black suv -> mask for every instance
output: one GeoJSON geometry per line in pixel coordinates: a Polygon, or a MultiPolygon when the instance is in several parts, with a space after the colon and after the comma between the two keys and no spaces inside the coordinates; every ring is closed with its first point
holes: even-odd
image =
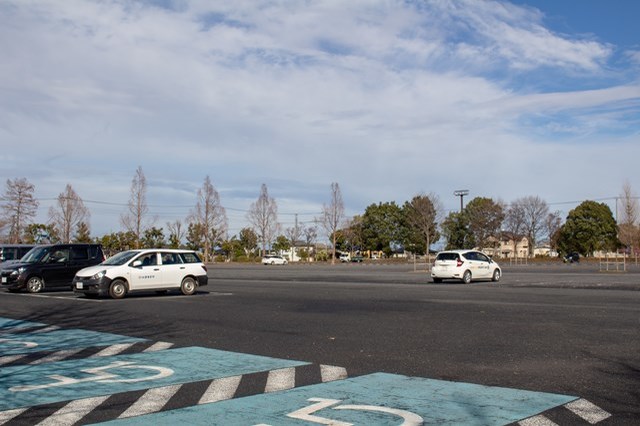
{"type": "Polygon", "coordinates": [[[97,244],[56,244],[35,247],[21,258],[19,262],[4,264],[0,273],[1,286],[11,291],[17,291],[24,289],[32,293],[37,293],[46,288],[66,288],[71,289],[73,278],[76,272],[85,267],[96,265],[104,261],[105,257],[101,245],[97,244]]]}

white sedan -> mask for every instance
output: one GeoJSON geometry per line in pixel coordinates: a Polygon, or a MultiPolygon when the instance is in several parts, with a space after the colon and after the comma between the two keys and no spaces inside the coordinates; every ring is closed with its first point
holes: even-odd
{"type": "Polygon", "coordinates": [[[285,265],[289,262],[286,259],[281,256],[275,255],[267,255],[262,258],[262,263],[265,265],[285,265]]]}

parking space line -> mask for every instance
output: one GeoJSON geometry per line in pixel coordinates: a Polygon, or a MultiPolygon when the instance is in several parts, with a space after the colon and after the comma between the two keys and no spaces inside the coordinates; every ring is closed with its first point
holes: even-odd
{"type": "Polygon", "coordinates": [[[239,386],[242,376],[233,376],[213,380],[205,392],[199,400],[198,404],[203,404],[221,401],[233,398],[239,386]]]}
{"type": "Polygon", "coordinates": [[[557,424],[549,419],[542,415],[538,415],[518,422],[518,425],[523,426],[558,426],[557,424]]]}
{"type": "Polygon", "coordinates": [[[38,426],[49,426],[72,425],[76,423],[110,397],[108,396],[103,396],[88,398],[72,401],[39,423],[38,426]]]}
{"type": "Polygon", "coordinates": [[[565,407],[571,411],[591,424],[595,424],[606,419],[612,415],[597,406],[586,400],[582,399],[577,400],[572,402],[565,405],[565,407]]]}
{"type": "Polygon", "coordinates": [[[180,389],[181,385],[172,385],[150,389],[124,412],[117,418],[124,418],[133,417],[156,412],[162,409],[173,395],[180,389]]]}
{"type": "Polygon", "coordinates": [[[173,343],[165,342],[160,341],[155,343],[151,346],[143,351],[144,352],[154,352],[171,348],[174,344],[173,343]]]}
{"type": "Polygon", "coordinates": [[[33,361],[28,364],[32,365],[36,365],[45,363],[50,362],[60,361],[65,359],[82,351],[85,348],[74,348],[76,349],[63,350],[55,352],[37,360],[33,361]]]}
{"type": "Polygon", "coordinates": [[[273,392],[283,390],[291,389],[295,387],[295,368],[284,368],[270,371],[267,378],[267,382],[265,388],[265,392],[273,392]]]}
{"type": "Polygon", "coordinates": [[[0,411],[0,425],[2,425],[8,422],[14,418],[25,412],[29,408],[19,408],[21,409],[16,409],[4,411],[0,411]]]}
{"type": "Polygon", "coordinates": [[[134,345],[134,343],[124,343],[122,344],[118,344],[112,345],[104,349],[97,353],[90,356],[90,357],[100,357],[113,356],[118,354],[124,351],[134,345]]]}

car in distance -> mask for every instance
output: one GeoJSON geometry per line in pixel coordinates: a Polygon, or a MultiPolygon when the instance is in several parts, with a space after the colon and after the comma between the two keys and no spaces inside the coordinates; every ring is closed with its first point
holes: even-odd
{"type": "Polygon", "coordinates": [[[101,264],[78,271],[73,280],[73,291],[89,297],[108,296],[114,299],[122,299],[128,292],[151,291],[162,292],[170,290],[179,290],[186,295],[193,295],[199,286],[204,286],[208,284],[207,269],[195,251],[170,249],[142,249],[121,252],[108,259],[101,264]]]}
{"type": "Polygon", "coordinates": [[[25,254],[31,250],[35,246],[32,244],[0,244],[0,262],[13,261],[17,261],[22,258],[25,254]]]}
{"type": "Polygon", "coordinates": [[[262,264],[267,265],[285,265],[289,262],[286,259],[281,256],[275,255],[266,255],[261,259],[262,264]]]}
{"type": "Polygon", "coordinates": [[[564,256],[563,261],[566,263],[579,263],[580,259],[580,254],[577,252],[571,252],[564,256]]]}
{"type": "Polygon", "coordinates": [[[433,282],[438,283],[446,279],[457,279],[467,284],[475,280],[490,280],[495,282],[499,281],[502,275],[501,269],[497,263],[484,253],[476,250],[451,250],[439,252],[431,270],[431,275],[433,282]]]}
{"type": "Polygon", "coordinates": [[[103,262],[105,258],[101,244],[53,244],[51,245],[43,245],[34,247],[17,262],[4,263],[0,272],[0,280],[3,287],[13,292],[25,289],[31,293],[38,293],[45,289],[58,288],[70,289],[74,276],[80,269],[103,262]]]}

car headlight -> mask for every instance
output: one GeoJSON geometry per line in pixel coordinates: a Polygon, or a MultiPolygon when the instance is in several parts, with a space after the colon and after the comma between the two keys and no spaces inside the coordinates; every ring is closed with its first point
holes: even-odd
{"type": "Polygon", "coordinates": [[[16,270],[14,270],[11,272],[11,276],[16,276],[21,274],[25,272],[26,270],[26,268],[25,267],[21,267],[16,270]]]}
{"type": "Polygon", "coordinates": [[[105,276],[106,272],[106,270],[102,270],[93,275],[92,278],[96,280],[99,280],[105,276]]]}

